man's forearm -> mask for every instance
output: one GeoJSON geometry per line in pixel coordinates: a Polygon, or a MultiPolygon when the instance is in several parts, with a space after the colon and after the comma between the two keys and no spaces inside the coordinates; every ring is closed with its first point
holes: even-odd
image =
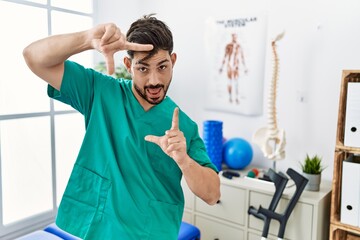
{"type": "Polygon", "coordinates": [[[26,58],[27,62],[40,65],[43,67],[51,67],[62,63],[71,56],[91,48],[89,42],[86,37],[87,35],[85,31],[81,32],[68,34],[56,35],[36,41],[31,44],[24,49],[24,54],[26,58]]]}
{"type": "Polygon", "coordinates": [[[187,184],[193,193],[200,198],[210,205],[216,204],[220,197],[220,180],[218,175],[213,169],[199,165],[198,163],[189,157],[185,164],[180,167],[182,171],[187,184]]]}
{"type": "Polygon", "coordinates": [[[91,45],[87,39],[87,31],[68,34],[56,35],[45,38],[32,43],[24,49],[23,54],[26,62],[30,69],[38,76],[53,86],[58,89],[60,88],[63,71],[63,64],[66,59],[73,55],[91,48],[91,45]]]}

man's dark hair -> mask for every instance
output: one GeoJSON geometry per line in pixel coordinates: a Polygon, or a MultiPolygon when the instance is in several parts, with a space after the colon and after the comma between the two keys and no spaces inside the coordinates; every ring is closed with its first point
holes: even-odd
{"type": "MultiPolygon", "coordinates": [[[[148,56],[144,60],[150,58],[160,50],[166,50],[171,54],[173,50],[173,39],[172,34],[168,26],[163,22],[159,20],[153,16],[153,14],[146,15],[134,22],[132,24],[126,35],[126,38],[128,42],[143,44],[152,44],[154,49],[150,51],[148,56]]],[[[128,50],[127,52],[130,58],[134,58],[134,51],[128,50]]]]}

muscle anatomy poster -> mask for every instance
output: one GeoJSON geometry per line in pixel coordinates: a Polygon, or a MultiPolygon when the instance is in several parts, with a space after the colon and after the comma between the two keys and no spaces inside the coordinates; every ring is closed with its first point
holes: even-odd
{"type": "Polygon", "coordinates": [[[266,20],[264,16],[248,16],[224,19],[208,19],[206,23],[205,43],[209,68],[209,75],[207,85],[207,92],[206,107],[207,109],[238,113],[245,115],[258,115],[262,114],[263,98],[263,89],[265,61],[266,35],[266,20]]]}

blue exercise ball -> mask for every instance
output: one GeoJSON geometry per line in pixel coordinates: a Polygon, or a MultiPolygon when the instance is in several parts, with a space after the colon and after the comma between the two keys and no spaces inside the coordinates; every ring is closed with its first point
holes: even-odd
{"type": "Polygon", "coordinates": [[[224,162],[229,168],[239,170],[243,169],[249,165],[253,157],[253,151],[252,147],[250,143],[244,139],[240,138],[231,138],[224,143],[223,148],[223,158],[224,162]]]}

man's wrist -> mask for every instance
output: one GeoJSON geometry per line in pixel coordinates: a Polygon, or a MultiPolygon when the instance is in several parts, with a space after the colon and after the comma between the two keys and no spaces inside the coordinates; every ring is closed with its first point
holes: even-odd
{"type": "Polygon", "coordinates": [[[182,172],[186,172],[189,168],[190,169],[193,164],[194,161],[187,155],[186,156],[181,162],[178,162],[178,165],[182,172]]]}

